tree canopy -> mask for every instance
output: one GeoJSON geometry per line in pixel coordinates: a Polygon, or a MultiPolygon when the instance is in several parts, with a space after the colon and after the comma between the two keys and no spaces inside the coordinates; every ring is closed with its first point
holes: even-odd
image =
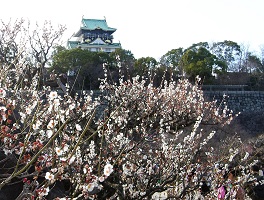
{"type": "Polygon", "coordinates": [[[182,57],[182,59],[183,67],[186,73],[191,79],[192,81],[195,80],[195,77],[198,76],[207,81],[212,77],[212,74],[216,68],[220,68],[222,72],[226,71],[226,65],[218,60],[216,56],[210,53],[210,51],[203,47],[199,47],[198,49],[187,49],[182,57]]]}

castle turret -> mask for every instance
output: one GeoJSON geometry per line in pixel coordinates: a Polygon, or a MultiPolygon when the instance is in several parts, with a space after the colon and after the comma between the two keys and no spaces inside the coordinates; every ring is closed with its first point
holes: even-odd
{"type": "Polygon", "coordinates": [[[114,51],[117,49],[121,48],[121,44],[119,43],[114,43],[113,40],[113,36],[112,34],[117,30],[114,28],[112,28],[108,26],[106,21],[105,19],[101,20],[97,19],[85,19],[83,18],[81,22],[81,26],[78,32],[72,36],[74,37],[68,41],[68,49],[77,48],[87,49],[94,52],[99,51],[109,52],[109,53],[114,51]]]}

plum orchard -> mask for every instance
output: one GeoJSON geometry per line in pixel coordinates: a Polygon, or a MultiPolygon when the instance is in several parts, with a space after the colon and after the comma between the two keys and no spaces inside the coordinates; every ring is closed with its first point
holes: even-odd
{"type": "MultiPolygon", "coordinates": [[[[231,162],[235,156],[240,153],[238,149],[231,152],[231,158],[215,156],[213,148],[208,147],[208,142],[214,135],[216,131],[204,128],[208,125],[223,126],[231,122],[233,115],[225,106],[220,108],[215,102],[205,102],[202,92],[197,84],[192,85],[186,80],[164,82],[161,87],[156,88],[135,76],[131,81],[122,82],[118,85],[109,85],[106,77],[102,82],[100,87],[103,95],[92,101],[92,94],[83,94],[74,98],[66,94],[62,96],[48,87],[38,90],[38,76],[33,77],[32,84],[22,90],[10,87],[12,81],[15,77],[9,78],[8,66],[2,65],[0,72],[1,145],[0,144],[1,155],[0,168],[1,172],[0,195],[8,197],[13,194],[5,192],[16,184],[21,184],[15,190],[21,199],[25,197],[36,199],[52,199],[56,198],[83,199],[93,198],[98,199],[114,198],[125,199],[150,199],[154,193],[165,191],[176,198],[181,199],[199,190],[199,185],[210,172],[212,178],[219,171],[215,170],[215,164],[224,161],[226,165],[231,162]]],[[[214,187],[211,187],[209,193],[214,194],[214,187]]],[[[21,68],[15,75],[20,76],[21,68]]],[[[207,179],[210,183],[215,184],[212,180],[207,179]]]]}

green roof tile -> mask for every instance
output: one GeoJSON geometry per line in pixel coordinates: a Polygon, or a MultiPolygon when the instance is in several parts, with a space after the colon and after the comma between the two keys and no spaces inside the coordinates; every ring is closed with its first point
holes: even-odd
{"type": "Polygon", "coordinates": [[[101,29],[105,31],[113,31],[113,32],[117,30],[114,28],[108,27],[107,23],[105,19],[104,20],[92,19],[84,19],[83,17],[82,22],[82,26],[81,28],[85,30],[90,30],[101,29]]]}

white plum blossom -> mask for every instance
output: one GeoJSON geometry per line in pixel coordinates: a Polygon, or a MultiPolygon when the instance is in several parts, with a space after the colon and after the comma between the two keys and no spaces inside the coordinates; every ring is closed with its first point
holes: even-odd
{"type": "Polygon", "coordinates": [[[0,98],[2,98],[6,97],[6,90],[2,88],[0,88],[0,98]]]}
{"type": "Polygon", "coordinates": [[[48,129],[46,132],[48,138],[49,138],[53,135],[53,131],[48,129]]]}
{"type": "Polygon", "coordinates": [[[4,106],[0,106],[0,111],[2,112],[4,112],[8,109],[4,106]]]}
{"type": "Polygon", "coordinates": [[[116,139],[117,141],[122,140],[123,136],[123,133],[120,133],[120,134],[116,136],[116,139]]]}
{"type": "Polygon", "coordinates": [[[69,146],[70,145],[66,144],[63,146],[63,152],[67,152],[69,150],[69,146]]]}
{"type": "Polygon", "coordinates": [[[52,129],[56,126],[57,122],[57,121],[53,119],[51,120],[50,120],[47,126],[48,129],[52,129]]]}
{"type": "Polygon", "coordinates": [[[43,196],[47,196],[50,190],[49,187],[43,187],[39,189],[39,194],[38,194],[41,199],[42,199],[43,196]]]}
{"type": "Polygon", "coordinates": [[[113,171],[113,166],[112,165],[108,163],[108,165],[107,163],[104,167],[104,175],[108,177],[113,171]]]}
{"type": "Polygon", "coordinates": [[[105,179],[105,177],[103,176],[101,176],[98,178],[99,182],[103,182],[105,179]]]}
{"type": "Polygon", "coordinates": [[[31,114],[32,110],[31,107],[27,107],[25,111],[25,112],[27,115],[31,114]]]}
{"type": "Polygon", "coordinates": [[[33,124],[33,128],[34,130],[38,130],[42,124],[40,120],[37,120],[35,124],[33,124]]]}
{"type": "Polygon", "coordinates": [[[81,131],[82,129],[80,124],[76,124],[75,126],[77,131],[81,131]]]}
{"type": "Polygon", "coordinates": [[[54,182],[54,175],[52,173],[48,172],[46,172],[45,179],[46,179],[52,182],[53,180],[54,182]]]}
{"type": "Polygon", "coordinates": [[[61,148],[57,147],[54,149],[56,150],[56,154],[59,156],[61,156],[63,152],[63,150],[61,148]]]}
{"type": "Polygon", "coordinates": [[[88,151],[89,153],[88,154],[89,158],[93,159],[97,154],[96,155],[95,144],[93,140],[90,141],[92,142],[90,142],[88,151]]]}
{"type": "Polygon", "coordinates": [[[96,184],[93,182],[92,182],[88,184],[87,187],[88,191],[91,192],[94,190],[96,184]]]}
{"type": "Polygon", "coordinates": [[[57,92],[55,91],[51,91],[49,95],[49,99],[52,100],[56,99],[58,96],[57,92]]]}
{"type": "Polygon", "coordinates": [[[123,166],[123,171],[124,175],[132,176],[132,167],[130,163],[129,162],[124,164],[123,164],[122,168],[123,166]]]}
{"type": "Polygon", "coordinates": [[[57,97],[55,100],[54,98],[53,104],[54,102],[53,106],[54,105],[56,109],[57,107],[57,110],[60,105],[60,101],[57,97]]]}
{"type": "Polygon", "coordinates": [[[69,110],[73,110],[75,108],[75,104],[70,104],[69,106],[69,110]]]}

